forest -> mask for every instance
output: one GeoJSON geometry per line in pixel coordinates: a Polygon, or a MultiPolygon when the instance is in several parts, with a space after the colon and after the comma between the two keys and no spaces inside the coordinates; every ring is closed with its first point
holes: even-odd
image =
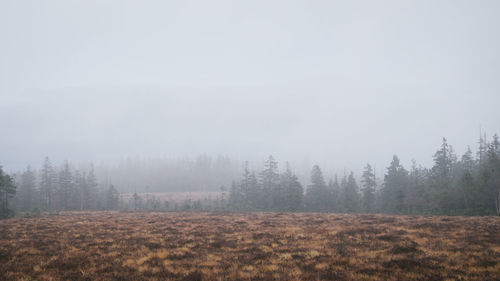
{"type": "MultiPolygon", "coordinates": [[[[19,214],[37,215],[41,212],[54,212],[76,210],[137,210],[148,211],[193,210],[238,211],[314,212],[355,213],[422,214],[451,215],[489,215],[500,214],[500,145],[499,138],[497,134],[489,141],[482,135],[479,140],[479,150],[474,154],[470,148],[459,158],[444,137],[439,148],[433,155],[434,165],[428,169],[414,162],[410,169],[403,167],[398,156],[394,155],[382,179],[375,178],[374,170],[370,164],[366,164],[359,178],[352,172],[326,180],[319,165],[313,165],[310,175],[310,182],[306,185],[301,183],[288,164],[280,171],[277,161],[271,156],[264,162],[264,168],[260,171],[250,170],[248,162],[244,163],[241,179],[233,180],[229,188],[221,187],[222,191],[217,198],[198,200],[187,200],[181,204],[161,200],[152,195],[145,198],[139,193],[134,193],[131,200],[122,199],[118,190],[113,184],[99,183],[93,165],[83,172],[72,168],[67,160],[58,168],[53,166],[47,157],[38,172],[29,166],[23,172],[10,175],[0,169],[0,216],[4,218],[19,214]]],[[[204,182],[198,182],[200,192],[204,182]]],[[[198,180],[200,175],[193,174],[198,180]]],[[[231,167],[226,160],[226,167],[231,167]]]]}
{"type": "Polygon", "coordinates": [[[229,200],[229,209],[241,211],[278,211],[282,212],[293,211],[351,213],[427,214],[450,215],[485,215],[500,214],[500,145],[498,135],[495,134],[491,142],[487,142],[484,137],[480,138],[478,150],[475,157],[470,148],[459,158],[444,137],[440,147],[433,156],[434,164],[431,168],[425,168],[414,163],[409,170],[402,166],[396,154],[387,168],[381,184],[379,185],[371,165],[367,164],[364,168],[359,183],[352,172],[340,178],[336,176],[326,181],[319,166],[315,165],[311,172],[310,184],[304,188],[288,166],[282,174],[278,172],[277,162],[271,157],[266,161],[264,170],[257,174],[245,168],[241,181],[232,185],[229,200]]]}

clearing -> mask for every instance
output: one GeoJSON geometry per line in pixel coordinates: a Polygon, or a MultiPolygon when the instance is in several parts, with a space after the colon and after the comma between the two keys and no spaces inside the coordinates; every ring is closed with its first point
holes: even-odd
{"type": "Polygon", "coordinates": [[[470,217],[402,216],[357,214],[279,213],[211,213],[189,212],[144,213],[105,212],[71,212],[53,216],[0,220],[0,280],[376,280],[500,280],[500,217],[470,217]]]}

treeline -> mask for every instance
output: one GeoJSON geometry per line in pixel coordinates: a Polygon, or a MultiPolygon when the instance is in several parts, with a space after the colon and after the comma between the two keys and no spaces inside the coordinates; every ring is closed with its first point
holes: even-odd
{"type": "MultiPolygon", "coordinates": [[[[459,158],[445,139],[434,155],[434,165],[430,168],[425,168],[413,162],[411,169],[406,169],[395,154],[382,179],[377,179],[370,164],[365,165],[359,181],[352,172],[326,181],[318,164],[312,168],[310,182],[304,188],[288,164],[281,173],[277,162],[271,155],[267,160],[262,171],[256,172],[249,169],[248,163],[245,163],[241,180],[233,182],[227,195],[225,191],[215,198],[192,201],[187,199],[184,203],[163,201],[150,195],[142,196],[136,193],[128,201],[121,200],[118,190],[111,184],[98,185],[93,166],[85,171],[73,170],[67,161],[58,168],[54,168],[47,157],[38,173],[29,167],[22,173],[7,176],[0,167],[0,217],[8,217],[16,212],[51,212],[81,210],[152,210],[159,211],[182,210],[264,211],[294,212],[299,211],[352,213],[356,212],[407,214],[485,215],[500,214],[500,142],[496,133],[489,143],[483,135],[479,141],[479,149],[474,155],[470,148],[459,158]]],[[[213,166],[208,158],[198,158],[196,168],[206,172],[211,170],[213,166]]],[[[217,169],[230,166],[229,161],[218,159],[217,169]]],[[[204,182],[199,182],[197,190],[203,190],[204,182]]]]}
{"type": "Polygon", "coordinates": [[[3,196],[2,188],[0,188],[2,196],[5,200],[2,206],[2,212],[0,216],[5,217],[12,215],[14,211],[19,212],[46,212],[96,210],[110,210],[118,208],[119,200],[119,194],[113,184],[106,188],[99,188],[92,164],[88,170],[83,172],[71,168],[68,161],[64,162],[59,169],[55,168],[47,157],[38,173],[33,170],[29,165],[23,173],[3,177],[8,177],[11,184],[10,192],[7,196],[3,196]]]}
{"type": "Polygon", "coordinates": [[[228,204],[229,210],[244,211],[300,211],[352,213],[357,212],[376,213],[413,214],[483,215],[500,214],[500,143],[496,133],[489,144],[483,136],[479,141],[479,149],[475,158],[470,148],[459,159],[451,146],[443,139],[441,146],[433,156],[434,164],[430,169],[419,166],[414,162],[409,170],[402,166],[398,157],[395,154],[382,180],[377,180],[370,164],[365,165],[359,185],[352,172],[339,179],[338,175],[326,183],[320,167],[316,165],[312,168],[310,183],[305,189],[287,165],[283,173],[278,172],[278,164],[271,155],[265,163],[265,168],[259,173],[249,170],[246,164],[241,181],[232,185],[228,204]]]}
{"type": "Polygon", "coordinates": [[[230,184],[235,178],[235,164],[227,157],[220,156],[213,158],[205,155],[201,155],[193,160],[187,158],[174,160],[164,159],[153,161],[128,160],[115,167],[102,167],[95,172],[93,164],[83,171],[74,169],[67,160],[58,167],[53,165],[47,156],[38,171],[29,166],[22,172],[8,175],[0,168],[0,218],[9,217],[17,213],[30,216],[37,215],[42,212],[55,213],[63,211],[113,210],[144,211],[213,210],[227,210],[227,199],[224,194],[215,198],[199,200],[172,201],[165,201],[148,193],[154,191],[194,191],[219,190],[222,186],[230,184]],[[121,185],[122,190],[134,191],[133,197],[122,199],[117,184],[110,184],[111,180],[121,185]],[[96,175],[101,175],[99,184],[96,175]]]}

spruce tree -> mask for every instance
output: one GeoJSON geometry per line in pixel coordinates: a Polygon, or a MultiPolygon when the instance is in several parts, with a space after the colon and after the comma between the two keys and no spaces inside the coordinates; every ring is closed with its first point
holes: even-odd
{"type": "Polygon", "coordinates": [[[281,179],[280,184],[282,186],[283,190],[282,200],[281,211],[298,211],[302,209],[303,199],[303,188],[295,174],[291,170],[289,164],[287,163],[285,172],[281,175],[281,179]]]}
{"type": "Polygon", "coordinates": [[[384,177],[384,186],[382,190],[381,208],[387,212],[394,213],[403,213],[407,211],[405,204],[405,200],[408,184],[408,171],[401,165],[398,157],[394,155],[390,165],[387,169],[387,173],[384,177]]]}
{"type": "Polygon", "coordinates": [[[61,210],[69,210],[71,205],[71,199],[73,191],[73,177],[69,166],[69,162],[65,161],[62,169],[59,173],[59,182],[58,186],[59,186],[58,192],[59,204],[61,210]]]}
{"type": "Polygon", "coordinates": [[[43,165],[41,170],[40,179],[40,190],[42,198],[42,206],[44,210],[51,211],[55,209],[55,203],[56,180],[56,175],[48,157],[46,157],[43,165]]]}
{"type": "Polygon", "coordinates": [[[309,211],[324,212],[329,210],[329,194],[327,186],[326,186],[322,172],[318,165],[314,165],[311,171],[311,183],[308,187],[306,195],[306,206],[309,211]]]}
{"type": "Polygon", "coordinates": [[[341,192],[340,184],[337,175],[335,175],[333,180],[330,179],[328,186],[329,198],[330,198],[329,203],[329,210],[335,212],[341,212],[342,209],[341,204],[341,200],[340,196],[341,192]]]}
{"type": "Polygon", "coordinates": [[[16,187],[12,178],[12,177],[7,174],[3,171],[0,165],[0,218],[7,218],[13,214],[13,210],[9,206],[9,201],[13,198],[16,193],[16,187]]]}
{"type": "Polygon", "coordinates": [[[114,210],[118,209],[119,201],[119,194],[116,188],[111,184],[107,190],[106,191],[106,200],[105,198],[106,204],[106,209],[110,210],[114,210]]]}
{"type": "Polygon", "coordinates": [[[447,142],[446,138],[443,139],[441,147],[434,155],[434,165],[431,170],[432,173],[431,184],[433,191],[433,199],[436,210],[442,213],[446,213],[455,208],[454,200],[451,198],[456,192],[453,185],[453,169],[456,165],[456,157],[451,146],[447,142]]]}
{"type": "Polygon", "coordinates": [[[94,171],[94,167],[92,163],[86,180],[88,196],[87,201],[87,205],[86,209],[95,209],[98,207],[99,201],[98,195],[99,193],[97,180],[94,171]]]}
{"type": "Polygon", "coordinates": [[[375,197],[376,186],[375,175],[373,170],[369,162],[365,167],[362,176],[362,190],[361,188],[362,194],[362,208],[364,212],[370,213],[374,211],[375,197]]]}
{"type": "Polygon", "coordinates": [[[343,198],[345,209],[346,211],[350,213],[359,211],[359,203],[358,186],[354,177],[354,175],[352,171],[348,176],[346,184],[344,185],[343,198]]]}
{"type": "Polygon", "coordinates": [[[18,193],[18,203],[17,207],[19,211],[29,211],[33,210],[36,206],[36,194],[36,178],[35,174],[29,165],[28,166],[21,176],[18,193]]]}
{"type": "Polygon", "coordinates": [[[277,196],[276,191],[277,193],[279,183],[279,179],[278,164],[272,155],[270,155],[264,166],[264,170],[260,174],[260,179],[262,191],[262,196],[260,199],[262,203],[262,209],[266,210],[270,210],[273,206],[272,207],[273,202],[277,196]]]}
{"type": "Polygon", "coordinates": [[[253,171],[249,174],[248,179],[248,195],[247,199],[249,202],[249,210],[258,210],[261,206],[261,194],[262,192],[255,172],[253,171]]]}

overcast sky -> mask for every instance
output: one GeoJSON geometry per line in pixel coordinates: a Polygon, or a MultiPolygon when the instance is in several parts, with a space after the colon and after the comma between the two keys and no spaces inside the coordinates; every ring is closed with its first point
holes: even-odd
{"type": "Polygon", "coordinates": [[[432,164],[432,155],[445,136],[460,154],[470,145],[475,149],[480,127],[491,135],[500,131],[500,1],[254,1],[129,1],[119,0],[43,1],[1,0],[0,6],[0,164],[8,171],[20,170],[29,163],[37,165],[48,154],[56,163],[65,159],[73,161],[113,162],[126,157],[192,156],[201,153],[228,155],[240,160],[260,161],[271,153],[280,161],[290,160],[301,165],[321,164],[329,171],[347,169],[358,170],[368,161],[381,170],[388,165],[393,154],[398,154],[406,166],[413,157],[426,167],[432,164]]]}

